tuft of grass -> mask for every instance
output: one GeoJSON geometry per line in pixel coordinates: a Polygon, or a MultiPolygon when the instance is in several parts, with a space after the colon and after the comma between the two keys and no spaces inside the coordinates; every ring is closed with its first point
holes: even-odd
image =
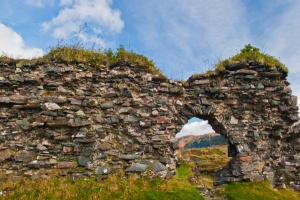
{"type": "Polygon", "coordinates": [[[296,200],[300,200],[300,199],[299,195],[291,190],[287,189],[271,189],[270,184],[267,180],[262,182],[253,182],[235,183],[233,182],[221,187],[225,187],[227,192],[228,199],[233,200],[254,200],[252,199],[259,200],[287,200],[291,199],[296,200]]]}
{"type": "Polygon", "coordinates": [[[176,168],[178,177],[181,179],[187,179],[191,174],[191,168],[192,168],[191,164],[187,162],[184,162],[180,164],[179,167],[176,168]]]}
{"type": "Polygon", "coordinates": [[[244,46],[244,48],[239,51],[241,52],[225,60],[223,60],[216,64],[215,71],[213,72],[217,73],[220,72],[225,71],[227,66],[230,64],[238,63],[241,62],[245,62],[254,61],[264,65],[266,65],[272,68],[275,68],[280,69],[287,73],[288,73],[288,70],[286,66],[277,59],[270,55],[259,52],[259,48],[254,47],[250,44],[244,46]]]}
{"type": "Polygon", "coordinates": [[[205,188],[209,189],[213,189],[214,185],[212,184],[215,182],[214,177],[210,174],[200,174],[202,175],[194,176],[192,184],[193,185],[197,187],[205,188]]]}
{"type": "Polygon", "coordinates": [[[228,65],[239,63],[248,62],[255,62],[259,64],[265,65],[271,68],[275,68],[285,73],[286,75],[288,72],[288,68],[276,58],[270,55],[263,53],[260,52],[259,48],[254,47],[250,44],[244,46],[244,48],[239,51],[241,52],[229,58],[224,60],[220,60],[219,62],[215,64],[214,68],[215,69],[206,71],[206,73],[202,74],[195,74],[190,77],[191,81],[192,80],[199,77],[212,77],[222,73],[227,69],[228,65]]]}
{"type": "Polygon", "coordinates": [[[213,151],[214,149],[214,153],[220,156],[222,156],[226,155],[226,153],[218,148],[214,148],[213,151]]]}
{"type": "Polygon", "coordinates": [[[107,62],[107,58],[105,54],[103,52],[99,51],[92,50],[70,46],[63,46],[59,47],[55,47],[51,48],[50,52],[39,59],[40,61],[51,62],[51,61],[58,62],[68,63],[72,64],[74,63],[89,64],[93,66],[95,66],[108,63],[107,62]]]}

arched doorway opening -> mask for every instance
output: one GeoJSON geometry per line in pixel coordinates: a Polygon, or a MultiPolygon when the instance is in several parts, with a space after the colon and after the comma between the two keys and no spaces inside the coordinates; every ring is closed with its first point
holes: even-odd
{"type": "Polygon", "coordinates": [[[208,116],[204,119],[198,116],[193,116],[195,117],[190,118],[180,131],[177,133],[176,138],[178,141],[178,145],[179,149],[177,153],[179,159],[181,164],[189,165],[191,168],[191,174],[189,178],[190,182],[194,185],[198,187],[212,188],[215,181],[215,172],[221,168],[228,168],[229,162],[231,158],[228,155],[228,149],[229,143],[225,137],[226,135],[226,130],[225,126],[212,116],[208,116]],[[216,132],[220,130],[220,133],[216,132]]]}
{"type": "Polygon", "coordinates": [[[191,117],[193,118],[189,119],[187,124],[183,126],[183,127],[179,133],[177,133],[176,138],[178,139],[179,143],[179,149],[204,148],[227,144],[227,142],[225,138],[219,134],[214,131],[212,127],[209,123],[208,120],[203,120],[199,118],[195,117],[191,117]]]}

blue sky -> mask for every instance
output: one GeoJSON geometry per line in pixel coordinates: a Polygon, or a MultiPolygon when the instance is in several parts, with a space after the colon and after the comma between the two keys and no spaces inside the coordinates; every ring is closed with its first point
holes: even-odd
{"type": "Polygon", "coordinates": [[[208,0],[150,0],[144,1],[136,0],[14,0],[0,0],[0,52],[17,57],[30,57],[39,56],[49,51],[49,47],[57,45],[59,40],[69,44],[74,42],[81,26],[87,25],[79,35],[80,40],[87,46],[94,44],[103,49],[114,49],[123,44],[125,48],[145,55],[154,61],[158,67],[171,79],[186,79],[194,73],[201,73],[209,69],[220,59],[224,59],[235,54],[249,42],[264,52],[274,56],[288,66],[290,72],[288,78],[294,94],[300,97],[300,69],[299,65],[300,57],[300,0],[294,0],[208,0]]]}

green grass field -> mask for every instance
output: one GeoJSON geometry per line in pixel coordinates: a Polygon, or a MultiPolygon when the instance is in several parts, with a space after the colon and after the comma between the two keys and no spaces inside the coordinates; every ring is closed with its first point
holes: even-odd
{"type": "Polygon", "coordinates": [[[231,183],[223,186],[221,186],[226,188],[226,194],[230,200],[282,200],[300,200],[299,193],[294,192],[290,189],[271,189],[270,184],[267,180],[262,182],[254,183],[255,182],[237,183],[231,183]]]}
{"type": "Polygon", "coordinates": [[[55,200],[60,199],[96,199],[111,200],[116,199],[120,200],[131,199],[164,199],[168,200],[177,199],[203,199],[196,189],[188,181],[175,177],[169,180],[160,180],[162,179],[151,180],[148,178],[141,178],[137,175],[133,175],[125,178],[123,174],[111,175],[108,179],[99,181],[92,179],[71,181],[70,179],[62,178],[63,179],[54,178],[47,180],[37,180],[37,181],[25,179],[15,182],[9,181],[0,185],[1,190],[8,193],[5,195],[0,195],[0,199],[16,199],[14,200],[27,199],[51,199],[55,200]]]}

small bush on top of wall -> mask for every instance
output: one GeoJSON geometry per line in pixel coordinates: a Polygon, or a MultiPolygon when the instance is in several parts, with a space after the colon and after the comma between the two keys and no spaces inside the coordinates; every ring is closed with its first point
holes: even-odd
{"type": "Polygon", "coordinates": [[[215,72],[219,72],[224,71],[229,64],[232,64],[240,62],[248,62],[253,61],[269,66],[269,67],[281,69],[287,73],[288,71],[287,67],[282,63],[278,60],[272,56],[260,52],[259,48],[254,47],[250,44],[244,46],[244,48],[239,51],[241,52],[227,59],[223,60],[216,64],[215,71],[215,72]]]}

